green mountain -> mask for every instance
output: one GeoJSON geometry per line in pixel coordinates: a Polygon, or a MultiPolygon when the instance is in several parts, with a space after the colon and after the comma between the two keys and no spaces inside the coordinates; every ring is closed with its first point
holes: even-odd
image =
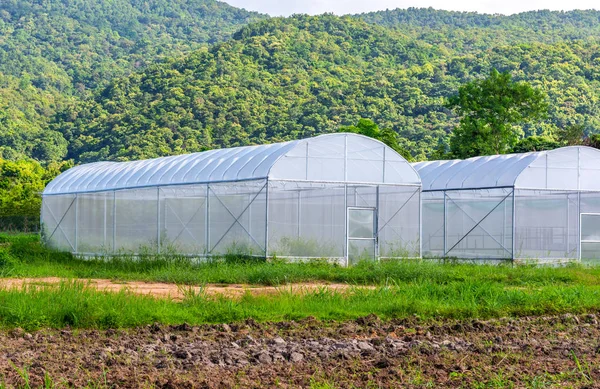
{"type": "Polygon", "coordinates": [[[63,158],[66,153],[66,142],[60,133],[49,131],[47,123],[57,109],[90,95],[93,89],[104,86],[115,77],[123,76],[165,57],[178,56],[208,44],[225,40],[241,26],[265,16],[238,9],[213,0],[3,0],[0,3],[0,157],[12,159],[27,156],[42,160],[63,158]]]}
{"type": "Polygon", "coordinates": [[[600,11],[589,10],[585,11],[580,10],[560,12],[546,10],[526,12],[508,16],[438,10],[430,8],[410,8],[381,11],[357,15],[354,16],[367,22],[398,30],[414,38],[437,44],[462,53],[484,50],[500,45],[531,43],[554,43],[577,40],[586,40],[597,41],[600,37],[600,11]]]}
{"type": "MultiPolygon", "coordinates": [[[[558,127],[576,123],[584,125],[589,132],[600,128],[600,49],[593,35],[596,25],[589,23],[589,39],[571,39],[549,28],[544,39],[532,38],[521,43],[500,39],[492,28],[486,33],[492,43],[479,49],[475,45],[465,48],[466,44],[481,40],[486,27],[468,28],[455,27],[449,22],[429,27],[425,19],[422,26],[385,28],[354,18],[326,15],[317,17],[299,16],[271,19],[242,27],[229,41],[201,49],[187,56],[170,60],[114,80],[90,100],[62,111],[51,127],[62,133],[69,144],[68,157],[83,162],[104,159],[120,160],[150,157],[220,147],[285,140],[333,131],[341,126],[356,123],[360,117],[370,118],[382,126],[392,128],[403,137],[403,145],[418,158],[426,158],[456,125],[456,119],[444,106],[445,98],[456,92],[462,83],[488,74],[492,68],[511,72],[516,80],[526,80],[548,93],[552,109],[547,121],[523,129],[526,134],[552,133],[558,127]],[[461,35],[453,38],[443,37],[446,27],[461,35]],[[443,42],[425,36],[438,30],[443,42]],[[422,36],[414,36],[420,29],[422,36]]],[[[421,15],[436,15],[437,11],[425,10],[421,15]]],[[[484,23],[466,21],[470,26],[484,23]]],[[[456,18],[468,17],[455,12],[456,18]]],[[[599,15],[591,11],[587,15],[599,15]]]]}

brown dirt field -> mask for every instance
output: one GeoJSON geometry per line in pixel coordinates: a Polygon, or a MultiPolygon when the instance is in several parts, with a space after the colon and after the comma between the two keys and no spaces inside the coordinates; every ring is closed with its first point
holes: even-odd
{"type": "MultiPolygon", "coordinates": [[[[295,293],[303,293],[318,290],[322,288],[341,291],[354,287],[346,284],[303,283],[277,286],[260,286],[237,284],[220,285],[216,284],[208,284],[204,286],[187,286],[165,283],[159,283],[124,281],[116,281],[105,279],[80,279],[76,281],[80,281],[101,291],[118,292],[125,289],[133,293],[144,295],[151,295],[158,298],[168,298],[178,300],[183,299],[186,293],[205,293],[209,295],[220,295],[231,298],[241,298],[244,294],[249,293],[256,295],[275,294],[284,291],[291,291],[295,293]]],[[[67,280],[53,277],[45,278],[6,278],[0,279],[0,288],[21,288],[28,285],[43,286],[53,286],[67,280]]],[[[375,288],[366,286],[360,288],[375,288]]]]}
{"type": "Polygon", "coordinates": [[[383,322],[373,316],[342,323],[319,322],[313,319],[291,322],[258,324],[253,321],[227,325],[209,325],[197,327],[152,325],[132,330],[45,330],[30,334],[18,329],[0,333],[0,381],[3,387],[24,387],[24,380],[17,369],[26,369],[31,387],[41,387],[45,376],[50,377],[55,387],[128,388],[387,388],[600,388],[600,326],[598,315],[589,314],[478,321],[451,321],[429,323],[414,319],[383,322]]]}

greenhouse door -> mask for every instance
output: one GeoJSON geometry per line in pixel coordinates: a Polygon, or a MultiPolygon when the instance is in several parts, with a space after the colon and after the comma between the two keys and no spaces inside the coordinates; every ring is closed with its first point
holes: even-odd
{"type": "Polygon", "coordinates": [[[347,211],[347,245],[348,265],[352,265],[361,260],[376,260],[377,238],[376,230],[377,222],[376,218],[377,213],[375,208],[350,207],[347,211]]]}
{"type": "Polygon", "coordinates": [[[595,262],[600,261],[600,214],[583,213],[581,216],[581,226],[580,230],[581,242],[581,247],[580,258],[584,261],[593,261],[595,262]]]}

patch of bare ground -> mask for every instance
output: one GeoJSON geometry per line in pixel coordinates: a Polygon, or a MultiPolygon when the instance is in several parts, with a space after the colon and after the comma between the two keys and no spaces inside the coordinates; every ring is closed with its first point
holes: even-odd
{"type": "MultiPolygon", "coordinates": [[[[124,290],[143,295],[149,295],[159,298],[168,298],[176,300],[182,300],[186,293],[192,292],[197,293],[205,293],[209,295],[219,295],[230,298],[240,298],[247,293],[255,295],[264,295],[280,293],[284,291],[295,293],[304,293],[325,288],[329,290],[343,291],[354,287],[347,284],[325,283],[300,283],[277,286],[264,286],[237,284],[209,284],[201,286],[183,286],[170,283],[143,282],[131,281],[116,281],[105,279],[79,279],[78,281],[101,291],[116,292],[124,290]]],[[[44,278],[6,278],[0,279],[0,288],[20,288],[30,285],[34,286],[49,287],[59,285],[64,279],[52,277],[44,278]]],[[[361,286],[358,288],[375,288],[371,286],[361,286]]]]}
{"type": "Polygon", "coordinates": [[[341,323],[323,323],[309,318],[303,321],[259,324],[251,320],[243,323],[192,327],[187,325],[173,326],[153,325],[133,330],[83,331],[45,330],[30,334],[18,329],[0,333],[0,374],[8,386],[18,386],[24,381],[14,367],[27,368],[31,386],[41,386],[45,375],[52,378],[55,386],[81,387],[91,383],[105,387],[214,388],[284,388],[317,387],[314,383],[328,383],[340,388],[355,387],[447,387],[451,388],[492,387],[578,387],[600,387],[600,327],[597,315],[589,314],[480,321],[449,321],[430,323],[414,319],[383,322],[374,316],[341,323]]]}

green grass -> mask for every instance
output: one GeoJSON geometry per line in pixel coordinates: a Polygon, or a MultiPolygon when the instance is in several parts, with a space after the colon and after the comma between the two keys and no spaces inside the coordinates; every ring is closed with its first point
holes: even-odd
{"type": "Polygon", "coordinates": [[[312,261],[308,263],[287,263],[280,261],[265,262],[260,260],[228,258],[217,259],[210,262],[197,263],[185,257],[169,256],[154,257],[146,256],[136,259],[129,257],[90,259],[78,259],[67,253],[55,252],[44,248],[36,235],[16,235],[0,234],[0,276],[13,277],[105,278],[126,281],[150,281],[194,285],[200,285],[209,283],[226,284],[241,283],[267,285],[281,285],[289,283],[318,281],[347,283],[355,285],[382,285],[414,283],[448,284],[452,283],[487,282],[510,288],[530,287],[557,285],[580,285],[595,286],[600,285],[600,267],[588,267],[573,265],[557,268],[547,267],[499,265],[440,264],[426,261],[407,260],[383,262],[364,262],[352,267],[346,268],[320,261],[312,261]]]}
{"type": "Polygon", "coordinates": [[[301,281],[325,281],[346,282],[357,286],[343,292],[337,292],[324,288],[305,294],[295,294],[283,285],[276,295],[255,296],[248,294],[237,300],[209,297],[201,293],[188,293],[182,302],[155,299],[126,293],[108,293],[92,290],[82,282],[66,281],[55,287],[30,286],[26,289],[0,290],[0,326],[33,329],[43,327],[105,328],[114,327],[132,327],[158,322],[168,324],[188,323],[192,324],[236,322],[251,318],[261,322],[299,319],[311,316],[323,320],[347,320],[375,313],[383,319],[401,318],[416,315],[426,320],[443,318],[462,319],[551,314],[596,312],[600,310],[600,269],[575,266],[558,268],[525,266],[521,267],[454,264],[445,265],[419,261],[398,261],[383,263],[363,263],[351,268],[343,268],[321,262],[303,264],[221,261],[206,264],[195,264],[183,258],[161,258],[121,259],[110,261],[77,259],[68,254],[45,250],[34,236],[18,235],[0,235],[0,272],[5,276],[24,277],[55,276],[71,278],[99,277],[126,280],[149,280],[191,284],[218,283],[248,283],[272,285],[301,281]],[[376,284],[376,289],[359,288],[364,284],[376,284]]]}

